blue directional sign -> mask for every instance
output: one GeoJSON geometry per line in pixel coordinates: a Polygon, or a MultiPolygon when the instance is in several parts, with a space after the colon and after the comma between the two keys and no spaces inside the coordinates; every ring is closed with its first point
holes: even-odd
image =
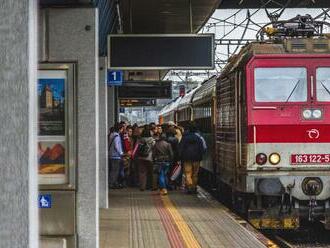
{"type": "Polygon", "coordinates": [[[38,198],[38,202],[39,208],[51,208],[52,206],[52,198],[50,194],[40,194],[38,198]]]}
{"type": "Polygon", "coordinates": [[[107,73],[107,82],[109,86],[121,86],[123,82],[123,71],[115,70],[108,70],[107,73]]]}

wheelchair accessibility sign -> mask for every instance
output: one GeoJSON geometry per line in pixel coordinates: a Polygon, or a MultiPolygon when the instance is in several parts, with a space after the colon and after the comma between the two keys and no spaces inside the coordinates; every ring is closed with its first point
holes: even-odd
{"type": "Polygon", "coordinates": [[[50,194],[40,194],[38,198],[39,206],[39,208],[51,208],[52,206],[52,198],[50,194]]]}

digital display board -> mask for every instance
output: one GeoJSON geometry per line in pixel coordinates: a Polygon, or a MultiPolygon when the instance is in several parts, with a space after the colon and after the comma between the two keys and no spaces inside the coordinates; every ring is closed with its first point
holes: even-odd
{"type": "Polygon", "coordinates": [[[156,99],[120,99],[120,106],[123,107],[143,107],[152,106],[156,106],[156,99]]]}
{"type": "Polygon", "coordinates": [[[123,83],[123,85],[118,88],[118,94],[119,98],[126,99],[167,99],[172,98],[172,81],[128,81],[123,83]]]}
{"type": "Polygon", "coordinates": [[[108,47],[109,69],[137,70],[142,69],[214,69],[214,34],[167,34],[165,35],[109,35],[108,40],[108,47]]]}

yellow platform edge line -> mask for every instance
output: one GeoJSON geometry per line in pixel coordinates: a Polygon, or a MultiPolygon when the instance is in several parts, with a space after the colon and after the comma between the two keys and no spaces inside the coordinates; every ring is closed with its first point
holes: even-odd
{"type": "Polygon", "coordinates": [[[162,196],[161,198],[166,209],[170,214],[173,219],[175,224],[178,228],[179,231],[186,246],[186,247],[191,248],[201,248],[201,247],[190,228],[170,199],[168,196],[162,196]]]}

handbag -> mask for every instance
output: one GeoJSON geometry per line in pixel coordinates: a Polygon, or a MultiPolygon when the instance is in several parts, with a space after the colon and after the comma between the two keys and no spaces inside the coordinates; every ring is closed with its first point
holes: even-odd
{"type": "Polygon", "coordinates": [[[135,157],[140,143],[137,141],[132,152],[131,157],[133,160],[135,157]]]}
{"type": "Polygon", "coordinates": [[[180,162],[176,162],[173,168],[170,173],[170,180],[174,181],[178,178],[181,173],[182,167],[180,162]]]}

